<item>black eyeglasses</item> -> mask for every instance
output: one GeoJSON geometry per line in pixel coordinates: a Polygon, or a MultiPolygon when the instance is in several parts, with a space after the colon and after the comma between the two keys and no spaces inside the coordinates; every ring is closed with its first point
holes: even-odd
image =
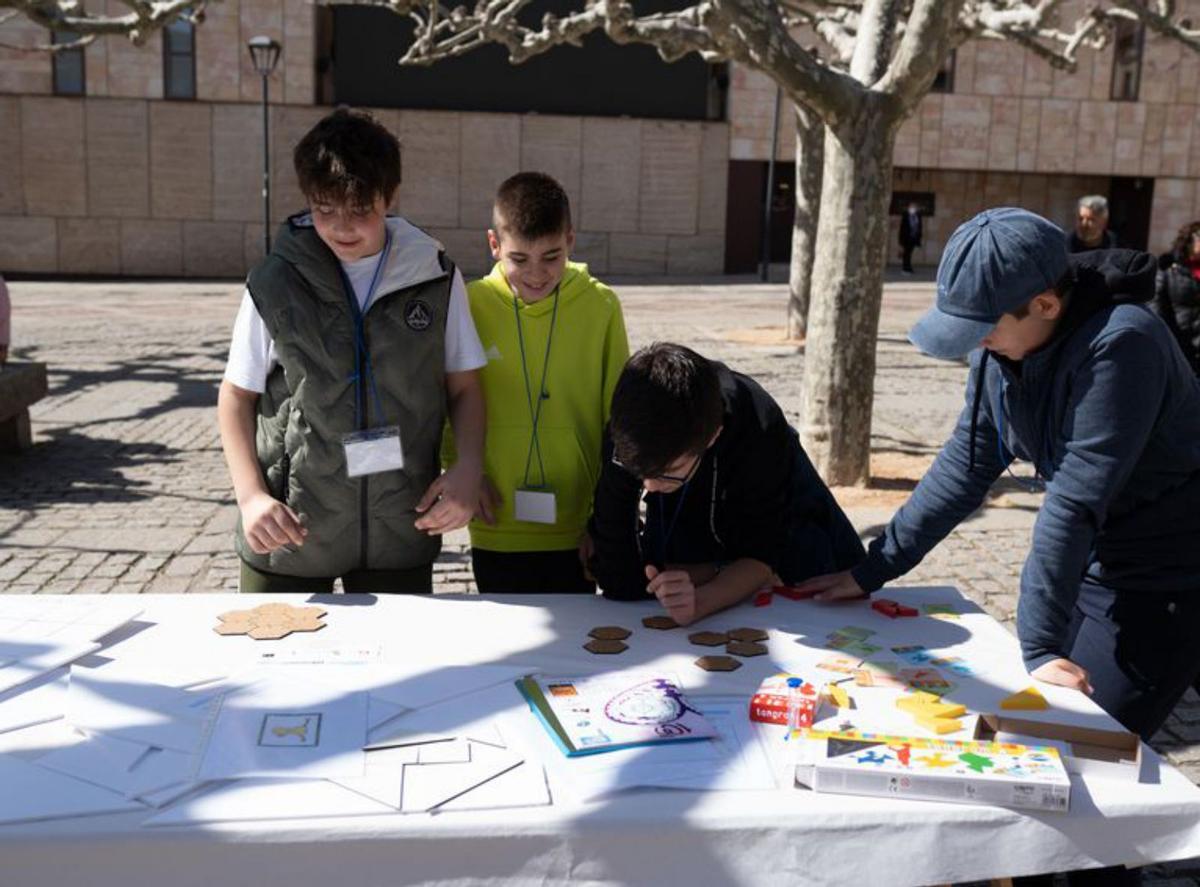
{"type": "Polygon", "coordinates": [[[692,465],[686,474],[682,476],[667,474],[661,474],[641,477],[632,469],[619,460],[614,452],[610,459],[613,464],[644,481],[647,480],[670,483],[682,486],[690,481],[697,471],[703,457],[703,454],[696,454],[692,465]]]}

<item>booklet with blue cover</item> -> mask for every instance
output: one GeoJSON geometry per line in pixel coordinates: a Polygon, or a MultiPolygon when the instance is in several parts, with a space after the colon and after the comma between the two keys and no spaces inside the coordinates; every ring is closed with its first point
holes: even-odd
{"type": "Polygon", "coordinates": [[[710,739],[718,735],[704,716],[687,701],[675,680],[659,673],[627,673],[581,677],[553,678],[530,674],[516,683],[517,687],[562,751],[570,757],[652,744],[710,739]]]}

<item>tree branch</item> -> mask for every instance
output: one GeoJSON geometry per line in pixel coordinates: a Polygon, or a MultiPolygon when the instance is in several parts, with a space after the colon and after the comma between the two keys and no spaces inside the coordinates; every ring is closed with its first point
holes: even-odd
{"type": "Polygon", "coordinates": [[[25,47],[7,47],[25,51],[59,52],[84,46],[97,36],[113,34],[128,36],[133,43],[141,45],[149,34],[160,29],[181,18],[197,23],[202,21],[207,0],[122,0],[131,12],[123,15],[94,14],[87,11],[75,0],[0,0],[0,8],[22,16],[50,31],[66,31],[80,35],[76,41],[62,44],[38,44],[25,47]]]}

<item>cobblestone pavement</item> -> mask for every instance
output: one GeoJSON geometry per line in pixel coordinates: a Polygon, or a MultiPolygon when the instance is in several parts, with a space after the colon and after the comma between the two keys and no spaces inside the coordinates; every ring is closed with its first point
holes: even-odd
{"type": "MultiPolygon", "coordinates": [[[[0,457],[0,590],[10,593],[193,593],[237,590],[237,564],[230,537],[236,515],[219,444],[214,405],[241,286],[233,283],[88,283],[20,282],[11,284],[15,359],[47,362],[52,393],[32,410],[36,446],[24,455],[0,457]]],[[[834,491],[862,533],[885,524],[948,433],[962,404],[966,368],[922,358],[906,341],[903,332],[933,296],[930,282],[906,277],[886,285],[879,343],[873,442],[873,489],[834,491]]],[[[780,285],[724,281],[619,286],[633,348],[661,338],[683,342],[758,378],[797,423],[803,351],[782,339],[784,289],[780,285]]],[[[1000,483],[990,502],[906,578],[914,584],[955,584],[1011,628],[1019,570],[1040,497],[1012,478],[1000,483]]],[[[1200,783],[1200,697],[1189,691],[1153,744],[1200,783]]],[[[439,591],[471,590],[465,532],[450,536],[435,573],[439,591]]],[[[1200,861],[1157,871],[1156,883],[1200,883],[1200,861]]]]}

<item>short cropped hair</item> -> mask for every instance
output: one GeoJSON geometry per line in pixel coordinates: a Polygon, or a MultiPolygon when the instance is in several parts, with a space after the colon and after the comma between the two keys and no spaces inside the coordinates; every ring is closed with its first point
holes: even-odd
{"type": "Polygon", "coordinates": [[[567,232],[572,227],[569,200],[561,184],[549,175],[538,172],[521,172],[505,180],[498,189],[493,207],[493,228],[502,234],[506,233],[530,241],[567,232]]]}
{"type": "Polygon", "coordinates": [[[310,202],[324,202],[361,208],[371,207],[377,196],[390,203],[401,180],[401,156],[399,143],[395,136],[368,113],[339,108],[320,120],[299,142],[293,152],[293,161],[301,191],[310,202]]]}
{"type": "Polygon", "coordinates": [[[616,461],[641,478],[661,476],[671,463],[686,455],[701,455],[723,422],[724,408],[717,371],[713,363],[691,349],[672,343],[656,343],[640,350],[631,357],[617,381],[612,398],[610,429],[616,461]]]}
{"type": "Polygon", "coordinates": [[[1077,209],[1088,209],[1098,215],[1106,216],[1109,214],[1108,201],[1104,196],[1098,195],[1089,195],[1081,197],[1078,201],[1077,209]]]}

